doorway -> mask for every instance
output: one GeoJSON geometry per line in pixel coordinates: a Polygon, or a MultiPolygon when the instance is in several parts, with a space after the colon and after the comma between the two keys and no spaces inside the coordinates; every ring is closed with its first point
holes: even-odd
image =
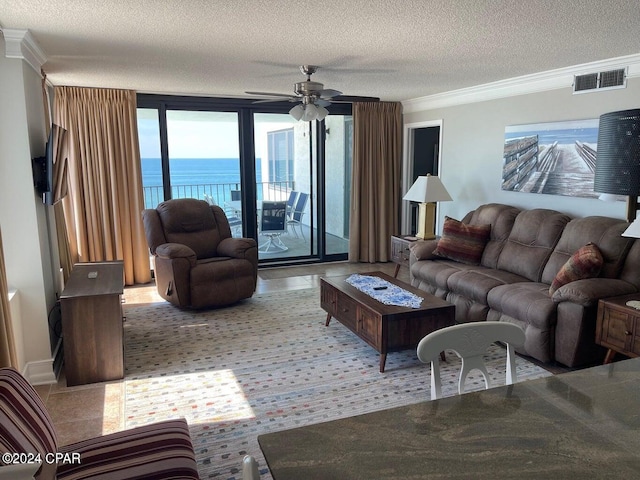
{"type": "MultiPolygon", "coordinates": [[[[429,174],[434,175],[439,175],[440,169],[440,149],[442,129],[442,119],[433,121],[410,124],[406,124],[404,133],[405,155],[403,168],[404,176],[404,186],[403,193],[407,191],[418,177],[429,174]]],[[[411,202],[403,201],[402,210],[402,234],[411,235],[416,234],[417,204],[411,202]]]]}

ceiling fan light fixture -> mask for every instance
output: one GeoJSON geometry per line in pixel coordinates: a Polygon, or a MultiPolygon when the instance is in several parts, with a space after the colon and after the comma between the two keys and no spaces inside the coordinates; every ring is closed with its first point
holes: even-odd
{"type": "Polygon", "coordinates": [[[317,106],[317,120],[321,121],[322,120],[327,116],[329,112],[325,107],[321,106],[317,106]]]}
{"type": "Polygon", "coordinates": [[[318,115],[318,107],[313,104],[310,103],[305,106],[304,115],[303,113],[302,120],[305,121],[312,121],[316,119],[318,115]]]}
{"type": "Polygon", "coordinates": [[[290,115],[298,121],[302,118],[305,112],[304,106],[301,104],[297,104],[299,105],[294,106],[289,112],[290,115]]]}

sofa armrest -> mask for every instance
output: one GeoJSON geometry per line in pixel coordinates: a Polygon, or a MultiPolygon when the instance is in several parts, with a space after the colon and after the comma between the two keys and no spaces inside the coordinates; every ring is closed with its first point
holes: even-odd
{"type": "Polygon", "coordinates": [[[217,250],[218,255],[241,259],[246,259],[257,264],[257,244],[255,240],[251,238],[232,238],[224,238],[218,245],[217,250]]]}
{"type": "Polygon", "coordinates": [[[422,260],[426,260],[436,258],[441,258],[433,254],[433,251],[436,249],[438,241],[436,238],[431,240],[420,240],[415,242],[410,245],[410,249],[411,255],[416,261],[422,260]]]}
{"type": "Polygon", "coordinates": [[[604,298],[634,293],[638,290],[634,285],[623,280],[615,279],[592,278],[574,281],[564,285],[557,290],[553,295],[552,300],[556,303],[567,301],[571,302],[584,306],[593,306],[597,305],[599,299],[604,298]]]}
{"type": "Polygon", "coordinates": [[[157,247],[155,252],[158,257],[162,259],[172,260],[174,259],[183,258],[187,259],[193,268],[196,264],[197,256],[191,248],[185,245],[176,243],[165,243],[157,247]]]}

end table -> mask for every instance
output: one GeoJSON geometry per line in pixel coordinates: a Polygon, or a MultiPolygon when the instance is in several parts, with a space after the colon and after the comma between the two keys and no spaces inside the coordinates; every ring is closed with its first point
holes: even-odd
{"type": "Polygon", "coordinates": [[[640,294],[636,293],[628,295],[608,298],[599,300],[598,307],[596,331],[596,343],[609,349],[604,360],[604,364],[612,362],[616,353],[620,353],[630,357],[640,357],[640,310],[626,304],[630,301],[640,301],[640,294]]]}
{"type": "Polygon", "coordinates": [[[400,268],[402,265],[409,267],[410,247],[411,244],[418,240],[415,236],[402,235],[404,236],[391,236],[391,261],[397,264],[394,275],[396,279],[400,268]]]}

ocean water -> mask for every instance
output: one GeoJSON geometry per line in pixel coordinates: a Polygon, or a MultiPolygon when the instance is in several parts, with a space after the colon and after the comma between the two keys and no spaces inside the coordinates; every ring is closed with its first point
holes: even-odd
{"type": "MultiPolygon", "coordinates": [[[[172,198],[183,198],[188,197],[204,199],[205,194],[210,195],[220,204],[231,199],[231,191],[240,189],[240,166],[238,158],[178,158],[170,160],[170,172],[172,191],[172,198]]],[[[162,167],[160,158],[141,158],[143,184],[145,196],[145,207],[154,208],[159,202],[164,201],[162,187],[162,167]]],[[[261,159],[256,159],[256,177],[261,179],[261,159]]],[[[260,190],[257,195],[261,196],[260,190]]]]}
{"type": "MultiPolygon", "coordinates": [[[[215,184],[240,183],[239,159],[235,158],[179,158],[170,160],[171,185],[192,185],[215,184]]],[[[143,186],[162,186],[161,158],[142,158],[143,186]]],[[[256,162],[257,178],[261,177],[260,172],[261,162],[259,158],[256,162]]]]}

